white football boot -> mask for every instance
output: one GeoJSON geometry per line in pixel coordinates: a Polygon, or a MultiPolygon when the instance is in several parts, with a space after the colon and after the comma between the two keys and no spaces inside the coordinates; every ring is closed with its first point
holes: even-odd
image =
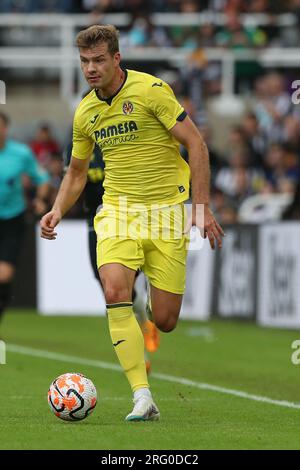
{"type": "Polygon", "coordinates": [[[125,421],[158,421],[160,418],[160,413],[151,396],[150,397],[146,396],[141,396],[141,397],[133,399],[134,407],[132,412],[126,416],[125,421]]]}

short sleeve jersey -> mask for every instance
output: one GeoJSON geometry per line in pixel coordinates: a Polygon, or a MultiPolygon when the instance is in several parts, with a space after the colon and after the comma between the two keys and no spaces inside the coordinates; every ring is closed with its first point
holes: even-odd
{"type": "Polygon", "coordinates": [[[122,86],[113,97],[106,100],[100,98],[96,90],[92,90],[81,102],[75,112],[73,130],[73,147],[72,154],[75,158],[87,159],[92,153],[96,142],[103,153],[105,165],[104,204],[118,205],[119,198],[126,196],[128,204],[142,204],[148,207],[152,204],[176,204],[185,200],[189,197],[189,185],[190,173],[189,166],[182,157],[179,150],[179,144],[169,131],[179,121],[186,117],[186,113],[177,100],[171,88],[163,81],[152,75],[131,70],[126,70],[126,79],[122,86]]]}

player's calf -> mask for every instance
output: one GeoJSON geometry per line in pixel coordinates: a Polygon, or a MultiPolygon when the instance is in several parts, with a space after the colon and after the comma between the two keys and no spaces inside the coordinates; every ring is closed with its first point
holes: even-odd
{"type": "Polygon", "coordinates": [[[170,332],[176,328],[177,323],[181,307],[182,301],[182,295],[166,291],[155,287],[151,285],[151,297],[148,293],[148,300],[147,304],[149,309],[151,308],[152,318],[157,328],[163,332],[170,332]]]}

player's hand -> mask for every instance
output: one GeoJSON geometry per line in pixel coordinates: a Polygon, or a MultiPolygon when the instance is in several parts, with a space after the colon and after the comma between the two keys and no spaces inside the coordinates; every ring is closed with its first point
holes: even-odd
{"type": "Polygon", "coordinates": [[[212,249],[215,249],[215,240],[219,248],[223,247],[222,246],[222,237],[225,236],[223,230],[216,220],[212,212],[207,204],[198,204],[193,206],[192,211],[192,215],[190,221],[188,225],[188,230],[193,226],[198,227],[203,238],[208,238],[212,249]]]}
{"type": "Polygon", "coordinates": [[[57,236],[57,234],[54,230],[62,218],[60,212],[56,210],[53,210],[44,215],[40,222],[41,232],[41,237],[50,240],[55,240],[57,236]]]}
{"type": "Polygon", "coordinates": [[[225,234],[222,228],[215,219],[213,214],[208,205],[204,205],[204,227],[199,227],[203,234],[204,238],[208,237],[210,244],[212,249],[215,249],[215,240],[219,248],[222,248],[222,238],[225,234]]]}

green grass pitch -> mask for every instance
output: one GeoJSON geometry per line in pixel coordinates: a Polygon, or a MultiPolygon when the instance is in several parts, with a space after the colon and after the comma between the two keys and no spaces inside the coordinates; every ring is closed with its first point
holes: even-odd
{"type": "Polygon", "coordinates": [[[253,324],[229,321],[224,322],[215,320],[206,323],[181,321],[174,332],[162,335],[161,347],[152,357],[152,375],[150,381],[155,400],[160,408],[162,418],[160,422],[147,423],[126,423],[123,418],[132,410],[131,393],[125,375],[109,366],[118,364],[111,344],[105,318],[80,317],[42,317],[33,312],[10,310],[1,325],[1,335],[7,344],[7,365],[0,365],[0,449],[176,449],[300,449],[299,429],[300,409],[292,404],[300,404],[300,366],[291,364],[292,341],[300,338],[300,332],[258,328],[253,324]],[[98,389],[99,399],[95,412],[84,421],[75,423],[64,422],[55,417],[48,407],[46,396],[50,382],[63,372],[80,372],[92,379],[98,389]],[[235,391],[246,392],[246,397],[236,396],[235,391]],[[267,397],[275,402],[263,402],[260,397],[267,397]],[[275,400],[287,402],[285,407],[275,400]],[[99,361],[108,365],[105,369],[99,361]],[[215,390],[209,386],[218,386],[215,390]]]}

